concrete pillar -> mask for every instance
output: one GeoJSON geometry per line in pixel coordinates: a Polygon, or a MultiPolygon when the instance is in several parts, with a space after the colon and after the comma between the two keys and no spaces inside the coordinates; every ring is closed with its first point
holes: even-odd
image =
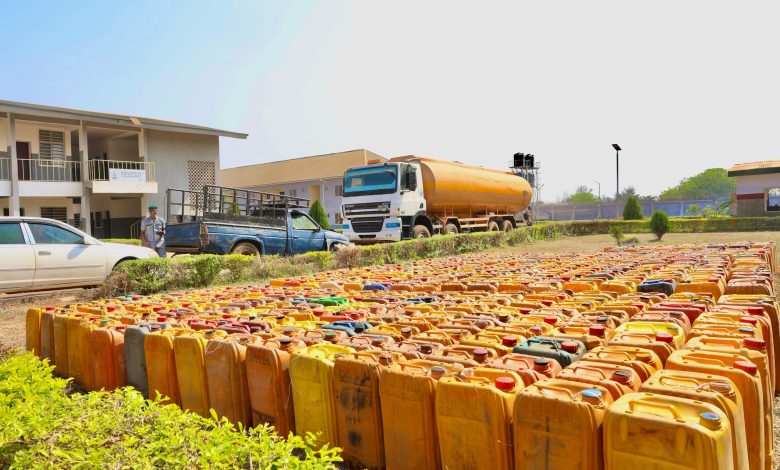
{"type": "MultiPolygon", "coordinates": [[[[146,131],[142,127],[138,135],[138,141],[139,161],[146,162],[148,152],[146,131]]],[[[143,193],[140,199],[139,215],[143,218],[146,214],[146,209],[150,201],[147,194],[143,193]]],[[[161,208],[158,208],[158,213],[162,214],[161,208]]]]}
{"type": "Polygon", "coordinates": [[[90,202],[91,192],[91,182],[89,179],[89,165],[88,142],[88,134],[86,126],[84,122],[80,120],[79,131],[79,160],[81,164],[82,198],[81,196],[81,215],[85,220],[85,226],[83,229],[86,233],[91,235],[91,206],[90,202]]]}
{"type": "Polygon", "coordinates": [[[10,159],[11,195],[9,202],[9,216],[20,217],[20,198],[18,172],[18,158],[16,144],[16,135],[15,118],[13,114],[8,112],[6,121],[8,141],[8,154],[10,159]]]}

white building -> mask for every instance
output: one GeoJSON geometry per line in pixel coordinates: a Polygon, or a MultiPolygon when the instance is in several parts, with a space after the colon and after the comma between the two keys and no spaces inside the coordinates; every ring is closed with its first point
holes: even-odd
{"type": "Polygon", "coordinates": [[[341,212],[343,184],[343,173],[351,167],[361,166],[373,161],[386,161],[384,157],[364,149],[343,152],[305,157],[226,169],[221,171],[221,181],[224,186],[280,194],[307,199],[313,202],[318,199],[323,206],[330,224],[342,224],[341,212]]]}
{"type": "Polygon", "coordinates": [[[728,170],[728,176],[735,178],[736,186],[736,211],[738,216],[780,216],[780,160],[763,161],[735,164],[728,170]]]}
{"type": "Polygon", "coordinates": [[[165,193],[168,188],[201,190],[205,184],[219,184],[219,136],[246,139],[245,134],[162,120],[29,104],[0,100],[0,205],[4,215],[49,217],[67,222],[101,238],[124,238],[136,236],[140,219],[145,213],[148,204],[157,203],[161,215],[165,217],[165,193]]]}

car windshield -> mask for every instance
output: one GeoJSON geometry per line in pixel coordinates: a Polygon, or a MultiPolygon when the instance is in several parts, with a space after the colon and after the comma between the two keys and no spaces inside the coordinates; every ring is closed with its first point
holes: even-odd
{"type": "Polygon", "coordinates": [[[343,193],[344,197],[372,194],[386,194],[395,192],[397,187],[397,165],[384,165],[375,167],[351,169],[346,172],[344,178],[343,193]]]}

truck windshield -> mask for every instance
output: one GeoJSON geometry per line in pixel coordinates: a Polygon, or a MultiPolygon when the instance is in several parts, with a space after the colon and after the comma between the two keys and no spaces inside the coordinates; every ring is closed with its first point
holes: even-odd
{"type": "Polygon", "coordinates": [[[395,193],[397,186],[397,165],[387,165],[368,168],[349,169],[344,175],[343,196],[345,197],[376,194],[384,194],[395,193]]]}

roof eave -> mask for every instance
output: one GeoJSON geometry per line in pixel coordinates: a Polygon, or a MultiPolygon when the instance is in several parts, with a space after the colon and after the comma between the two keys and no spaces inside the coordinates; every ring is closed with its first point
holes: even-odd
{"type": "Polygon", "coordinates": [[[745,176],[750,176],[770,174],[776,174],[780,173],[780,168],[754,168],[756,169],[738,170],[731,170],[727,172],[728,177],[745,176]]]}

